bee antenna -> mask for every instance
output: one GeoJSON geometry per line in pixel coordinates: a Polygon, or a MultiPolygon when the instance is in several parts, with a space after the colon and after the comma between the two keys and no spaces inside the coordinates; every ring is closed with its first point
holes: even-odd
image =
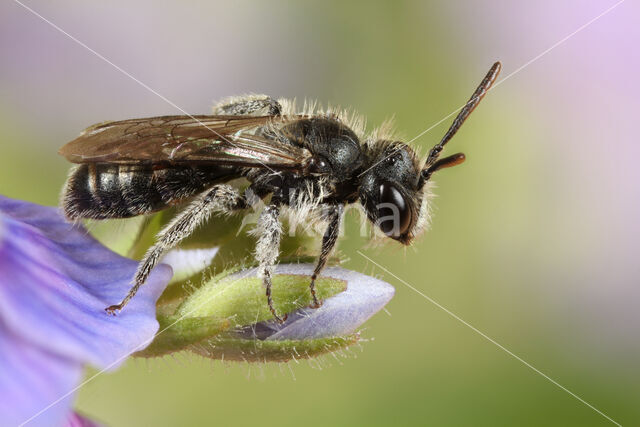
{"type": "Polygon", "coordinates": [[[438,169],[455,165],[464,161],[464,154],[461,159],[458,163],[451,164],[452,160],[456,155],[443,159],[443,161],[449,159],[446,166],[438,161],[438,157],[446,144],[457,132],[468,117],[473,111],[494,83],[501,70],[501,62],[495,62],[488,72],[471,97],[461,110],[440,142],[431,149],[428,156],[423,169],[422,175],[425,180],[434,172],[438,169]],[[437,164],[441,165],[437,168],[433,169],[437,164]],[[424,178],[426,174],[427,178],[424,178]]]}
{"type": "Polygon", "coordinates": [[[433,173],[441,169],[442,169],[458,165],[464,162],[466,158],[463,153],[457,153],[442,159],[436,161],[429,167],[422,170],[421,177],[421,184],[427,181],[433,173]]]}

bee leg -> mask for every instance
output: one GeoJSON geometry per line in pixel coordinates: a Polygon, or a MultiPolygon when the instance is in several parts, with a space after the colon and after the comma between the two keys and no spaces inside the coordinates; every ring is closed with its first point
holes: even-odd
{"type": "Polygon", "coordinates": [[[266,289],[266,295],[269,308],[273,316],[279,323],[283,323],[287,318],[286,314],[282,317],[278,316],[274,307],[271,292],[273,270],[279,254],[279,248],[282,231],[282,227],[279,220],[280,207],[276,204],[271,204],[262,211],[257,223],[257,228],[259,235],[255,251],[255,257],[259,264],[258,271],[258,276],[262,278],[262,282],[266,289]]]}
{"type": "Polygon", "coordinates": [[[344,206],[342,204],[329,206],[327,217],[328,224],[322,239],[321,252],[316,264],[311,280],[310,287],[310,291],[313,298],[312,308],[318,308],[322,305],[322,301],[317,298],[315,287],[315,282],[318,276],[324,267],[337,241],[339,234],[341,222],[344,210],[344,206]]]}
{"type": "Polygon", "coordinates": [[[229,115],[253,115],[257,116],[262,115],[281,115],[282,108],[279,102],[272,98],[266,95],[247,95],[249,96],[227,98],[213,108],[214,114],[229,115]]]}
{"type": "Polygon", "coordinates": [[[146,252],[138,267],[134,279],[134,284],[125,297],[120,303],[106,308],[107,313],[112,314],[123,309],[147,279],[151,271],[157,264],[164,253],[175,246],[182,240],[193,233],[198,226],[207,221],[212,212],[225,212],[245,208],[244,199],[235,188],[227,185],[216,185],[198,197],[172,220],[158,235],[156,243],[146,252]]]}

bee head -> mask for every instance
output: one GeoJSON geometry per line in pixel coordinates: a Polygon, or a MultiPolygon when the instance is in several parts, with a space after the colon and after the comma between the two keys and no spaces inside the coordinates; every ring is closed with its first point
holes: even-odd
{"type": "Polygon", "coordinates": [[[361,174],[358,193],[359,199],[369,219],[373,223],[388,237],[407,245],[411,242],[420,221],[423,193],[420,183],[422,170],[412,149],[404,143],[380,140],[371,145],[370,163],[371,167],[361,174]]]}
{"type": "Polygon", "coordinates": [[[376,141],[368,146],[369,167],[359,175],[359,198],[369,218],[385,235],[406,245],[423,229],[427,218],[428,200],[427,183],[433,173],[441,169],[457,165],[465,160],[464,154],[458,153],[439,160],[440,153],[479,103],[495,81],[501,69],[501,62],[495,62],[467,103],[462,108],[440,142],[431,149],[424,164],[420,163],[412,149],[404,143],[382,140],[376,141]]]}
{"type": "Polygon", "coordinates": [[[435,161],[428,162],[424,165],[419,162],[415,153],[409,146],[401,142],[386,141],[382,140],[374,143],[371,147],[374,154],[370,159],[372,166],[361,175],[358,195],[369,220],[377,226],[386,236],[406,245],[410,244],[413,239],[422,229],[427,218],[428,202],[428,193],[426,184],[433,173],[441,169],[462,163],[465,158],[464,154],[460,153],[435,161]]]}

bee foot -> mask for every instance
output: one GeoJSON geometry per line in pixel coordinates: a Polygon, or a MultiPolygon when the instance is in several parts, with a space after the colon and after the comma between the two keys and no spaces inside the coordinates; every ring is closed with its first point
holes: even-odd
{"type": "Polygon", "coordinates": [[[122,310],[122,308],[121,304],[116,304],[118,305],[113,305],[106,308],[105,307],[105,311],[108,315],[112,316],[116,316],[115,315],[122,310]]]}
{"type": "Polygon", "coordinates": [[[316,309],[320,308],[323,304],[323,301],[314,298],[314,300],[309,306],[309,308],[316,309]]]}

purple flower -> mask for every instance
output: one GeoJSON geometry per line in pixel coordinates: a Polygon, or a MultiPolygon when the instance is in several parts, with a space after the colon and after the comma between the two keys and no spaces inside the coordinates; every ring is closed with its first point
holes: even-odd
{"type": "Polygon", "coordinates": [[[172,347],[172,341],[191,351],[210,358],[250,362],[285,361],[295,358],[310,358],[324,353],[336,351],[356,343],[360,338],[358,330],[362,324],[386,305],[394,295],[394,288],[385,282],[363,274],[337,267],[326,268],[316,283],[316,289],[324,300],[320,308],[308,308],[311,301],[308,287],[314,264],[281,264],[276,267],[273,277],[274,303],[277,311],[289,315],[283,325],[275,321],[264,301],[264,288],[255,268],[237,272],[219,279],[214,278],[189,296],[176,312],[180,318],[190,319],[201,334],[182,334],[189,339],[164,335],[163,345],[145,355],[164,354],[165,350],[172,347]],[[231,327],[221,328],[220,324],[206,325],[200,321],[207,318],[230,319],[231,327]]]}
{"type": "Polygon", "coordinates": [[[168,266],[157,267],[148,281],[123,312],[116,317],[107,316],[103,308],[120,300],[129,288],[137,263],[111,252],[90,236],[84,228],[67,223],[58,210],[0,196],[0,425],[15,425],[29,420],[31,425],[60,425],[72,423],[75,418],[70,408],[73,400],[73,390],[81,378],[84,364],[90,364],[102,370],[112,370],[122,363],[130,353],[145,348],[159,327],[155,317],[155,302],[172,276],[168,266]]]}
{"type": "MultiPolygon", "coordinates": [[[[340,280],[346,282],[346,290],[326,299],[321,307],[317,309],[309,308],[301,308],[289,314],[284,324],[280,324],[270,319],[252,326],[251,331],[258,339],[277,340],[300,340],[342,336],[350,334],[355,331],[366,321],[385,306],[394,296],[395,290],[392,286],[385,282],[361,273],[337,267],[328,267],[322,271],[322,277],[340,280]]],[[[283,264],[276,267],[275,274],[297,275],[310,277],[314,269],[314,264],[283,264]]],[[[256,275],[256,270],[252,269],[230,276],[228,280],[233,280],[236,276],[250,277],[256,275]]]]}
{"type": "Polygon", "coordinates": [[[102,424],[95,422],[95,421],[85,417],[82,415],[75,412],[72,412],[68,417],[66,421],[66,427],[100,427],[102,424]]]}

